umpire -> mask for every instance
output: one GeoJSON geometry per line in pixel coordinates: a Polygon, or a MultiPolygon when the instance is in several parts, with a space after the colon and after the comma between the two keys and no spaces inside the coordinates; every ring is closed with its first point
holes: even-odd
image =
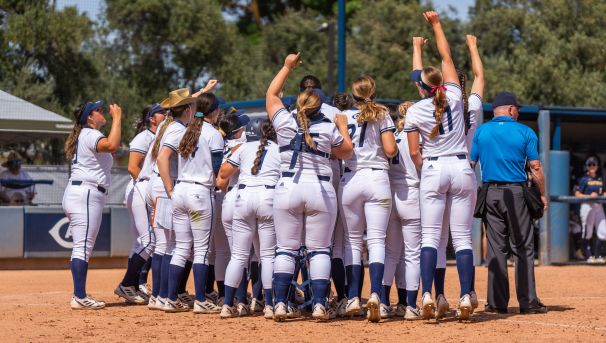
{"type": "Polygon", "coordinates": [[[525,201],[523,183],[528,180],[524,165],[529,162],[533,181],[540,190],[542,202],[546,210],[547,203],[545,196],[544,175],[538,156],[537,144],[538,140],[533,130],[517,121],[520,106],[512,93],[498,93],[493,102],[494,118],[478,128],[474,136],[470,159],[473,167],[480,160],[483,182],[486,188],[485,219],[487,227],[488,253],[488,295],[486,310],[491,312],[506,313],[510,295],[508,278],[507,257],[510,247],[515,259],[516,291],[521,313],[543,313],[547,311],[547,307],[541,303],[536,293],[534,269],[534,242],[529,211],[525,201]]]}

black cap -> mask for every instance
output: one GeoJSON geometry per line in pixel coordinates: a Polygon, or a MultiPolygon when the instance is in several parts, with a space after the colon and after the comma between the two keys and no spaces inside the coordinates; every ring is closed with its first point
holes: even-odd
{"type": "Polygon", "coordinates": [[[494,109],[495,108],[502,106],[512,105],[517,107],[521,107],[517,101],[516,97],[512,93],[506,92],[501,92],[496,95],[492,103],[494,109]]]}

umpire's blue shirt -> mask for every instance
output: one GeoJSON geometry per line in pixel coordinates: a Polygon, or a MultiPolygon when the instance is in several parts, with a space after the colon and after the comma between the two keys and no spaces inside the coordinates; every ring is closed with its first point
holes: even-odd
{"type": "Polygon", "coordinates": [[[490,121],[480,126],[476,131],[473,140],[470,158],[473,161],[480,161],[483,182],[524,182],[528,179],[525,170],[525,165],[526,161],[538,160],[537,137],[533,130],[524,124],[519,123],[509,116],[496,116],[490,121]]]}

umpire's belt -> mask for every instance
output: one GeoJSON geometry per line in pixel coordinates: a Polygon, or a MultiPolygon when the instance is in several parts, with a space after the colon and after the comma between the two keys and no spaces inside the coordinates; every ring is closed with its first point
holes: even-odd
{"type": "Polygon", "coordinates": [[[489,187],[499,187],[518,186],[523,186],[523,182],[506,182],[490,181],[492,182],[487,182],[489,187]]]}
{"type": "Polygon", "coordinates": [[[81,181],[71,181],[71,185],[78,186],[85,184],[93,186],[102,193],[107,194],[107,189],[104,187],[91,182],[81,181]]]}
{"type": "MultiPolygon", "coordinates": [[[[257,186],[262,186],[266,188],[267,189],[275,189],[275,185],[259,185],[257,186]]],[[[248,186],[244,184],[240,184],[238,187],[238,189],[243,189],[247,187],[248,187],[248,186]]]]}
{"type": "MultiPolygon", "coordinates": [[[[460,160],[464,160],[468,158],[467,157],[465,154],[456,154],[458,155],[454,155],[460,160]]],[[[427,157],[426,159],[429,161],[435,161],[439,159],[441,157],[437,156],[435,157],[427,157]]]]}
{"type": "MultiPolygon", "coordinates": [[[[317,175],[318,180],[323,181],[330,181],[330,177],[328,176],[321,175],[317,175]]],[[[295,173],[293,172],[282,172],[282,177],[294,177],[295,175],[295,173]]]]}

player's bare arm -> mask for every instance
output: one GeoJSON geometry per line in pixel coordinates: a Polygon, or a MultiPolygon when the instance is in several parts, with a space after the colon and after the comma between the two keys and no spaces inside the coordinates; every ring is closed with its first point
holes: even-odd
{"type": "Polygon", "coordinates": [[[275,113],[282,108],[284,108],[280,95],[283,87],[291,71],[293,70],[303,63],[300,59],[301,52],[296,53],[298,54],[289,54],[286,58],[283,66],[271,82],[266,93],[266,110],[268,114],[269,120],[272,120],[275,113]]]}

